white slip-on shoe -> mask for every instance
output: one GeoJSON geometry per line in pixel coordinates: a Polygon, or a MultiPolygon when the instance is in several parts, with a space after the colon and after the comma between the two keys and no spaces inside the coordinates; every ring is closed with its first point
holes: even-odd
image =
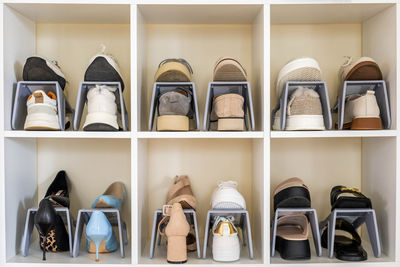
{"type": "Polygon", "coordinates": [[[47,94],[42,90],[36,90],[28,97],[27,104],[27,114],[24,126],[24,130],[60,130],[60,125],[59,125],[57,105],[56,99],[56,95],[52,92],[48,92],[47,94]]]}
{"type": "Polygon", "coordinates": [[[122,91],[124,88],[124,84],[120,70],[117,62],[112,55],[105,54],[105,46],[103,45],[100,53],[93,56],[90,61],[87,69],[84,76],[84,81],[101,82],[120,82],[122,91]]]}
{"type": "Polygon", "coordinates": [[[380,116],[380,111],[375,95],[375,91],[369,90],[363,95],[351,95],[346,97],[346,101],[345,105],[343,129],[362,130],[378,130],[382,129],[382,124],[380,116]]]}
{"type": "Polygon", "coordinates": [[[233,223],[234,217],[217,217],[215,221],[212,229],[213,235],[212,252],[214,261],[228,262],[240,260],[240,244],[237,229],[233,223]]]}
{"type": "MultiPolygon", "coordinates": [[[[322,107],[319,95],[316,91],[305,87],[298,87],[292,94],[289,101],[287,105],[286,124],[285,130],[325,130],[324,121],[322,111],[322,107]]],[[[280,130],[280,110],[278,110],[275,116],[273,126],[272,125],[273,130],[280,130]]]]}
{"type": "Polygon", "coordinates": [[[321,70],[318,63],[315,59],[307,57],[299,58],[291,61],[284,66],[280,71],[278,75],[276,86],[277,97],[279,98],[284,87],[287,81],[320,81],[322,78],[321,70]]]}
{"type": "Polygon", "coordinates": [[[116,99],[114,93],[117,89],[115,86],[97,85],[90,89],[87,95],[87,99],[88,111],[85,122],[83,128],[86,131],[118,131],[119,127],[117,119],[117,106],[115,100],[116,99]]]}
{"type": "Polygon", "coordinates": [[[238,183],[234,181],[223,181],[218,183],[218,187],[214,191],[212,196],[211,203],[212,209],[246,209],[246,205],[244,197],[240,194],[236,188],[238,183]]]}
{"type": "Polygon", "coordinates": [[[66,80],[64,75],[61,70],[56,61],[47,59],[43,57],[35,55],[26,59],[23,70],[23,81],[57,81],[63,90],[64,90],[66,84],[66,80]]]}
{"type": "Polygon", "coordinates": [[[371,58],[367,57],[360,57],[357,61],[353,61],[352,57],[346,57],[346,62],[340,67],[339,71],[339,75],[342,82],[349,80],[381,80],[383,79],[381,70],[380,70],[379,66],[376,61],[371,58]]]}

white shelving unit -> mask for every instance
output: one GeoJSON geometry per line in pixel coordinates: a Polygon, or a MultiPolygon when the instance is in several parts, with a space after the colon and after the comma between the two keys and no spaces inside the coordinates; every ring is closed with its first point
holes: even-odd
{"type": "MultiPolygon", "coordinates": [[[[299,262],[284,261],[278,255],[270,257],[270,221],[272,214],[272,192],[275,186],[285,179],[295,176],[302,178],[311,190],[312,204],[321,220],[330,212],[329,193],[332,186],[341,184],[360,188],[370,198],[377,213],[383,256],[375,259],[368,244],[367,235],[362,232],[363,245],[368,251],[368,260],[351,266],[400,266],[400,201],[400,161],[399,103],[400,1],[394,0],[118,0],[0,0],[1,28],[0,63],[0,159],[0,226],[0,266],[43,266],[35,239],[27,258],[21,255],[20,250],[26,210],[38,204],[58,170],[65,169],[71,181],[71,213],[76,216],[78,209],[89,207],[111,182],[121,179],[127,187],[127,200],[120,214],[127,223],[129,243],[125,259],[121,259],[118,253],[102,254],[100,263],[110,266],[163,266],[167,264],[163,247],[157,249],[153,260],[149,259],[149,246],[153,212],[164,203],[166,194],[175,174],[189,174],[198,202],[197,212],[201,243],[203,239],[205,218],[212,192],[218,181],[231,179],[239,181],[239,189],[246,199],[252,225],[255,259],[249,261],[246,248],[238,265],[305,266],[311,263],[317,266],[334,266],[345,263],[327,258],[325,249],[322,257],[312,256],[312,260],[299,262]],[[340,131],[302,132],[270,131],[271,110],[276,104],[275,81],[280,68],[290,59],[310,55],[318,60],[328,87],[331,104],[335,101],[339,84],[337,73],[344,56],[371,56],[381,67],[388,86],[393,123],[391,129],[378,131],[340,131]],[[90,58],[99,50],[101,43],[119,61],[125,84],[124,96],[131,124],[131,132],[43,132],[12,131],[10,123],[12,103],[16,82],[22,78],[22,67],[27,57],[38,54],[57,60],[68,80],[65,94],[71,105],[75,105],[78,88],[90,58]],[[256,127],[255,132],[148,132],[147,126],[154,72],[163,58],[182,57],[189,61],[194,70],[193,78],[198,92],[199,117],[203,118],[207,84],[211,81],[214,62],[223,55],[236,56],[247,69],[252,89],[256,127]]],[[[47,266],[89,266],[95,264],[93,255],[87,254],[82,246],[80,257],[72,258],[65,253],[49,253],[47,266]]],[[[189,253],[188,265],[222,265],[210,258],[202,260],[189,253]]]]}

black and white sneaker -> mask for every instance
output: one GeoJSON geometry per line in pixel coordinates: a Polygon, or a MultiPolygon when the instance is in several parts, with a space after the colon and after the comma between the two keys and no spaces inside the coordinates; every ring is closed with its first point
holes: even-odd
{"type": "Polygon", "coordinates": [[[101,53],[97,54],[91,59],[88,67],[85,73],[84,79],[85,81],[102,82],[120,82],[122,91],[124,88],[124,83],[117,63],[113,57],[104,53],[105,47],[103,47],[101,53]]]}
{"type": "Polygon", "coordinates": [[[64,90],[66,84],[66,80],[64,75],[61,70],[56,61],[52,61],[40,56],[34,56],[27,58],[23,70],[23,81],[57,81],[63,90],[64,90]]]}

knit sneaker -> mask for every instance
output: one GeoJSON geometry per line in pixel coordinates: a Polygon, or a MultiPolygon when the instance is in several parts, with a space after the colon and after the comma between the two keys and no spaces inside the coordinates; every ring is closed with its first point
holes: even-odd
{"type": "Polygon", "coordinates": [[[27,105],[27,114],[24,126],[24,130],[60,130],[60,125],[59,125],[57,105],[56,99],[56,95],[52,92],[48,92],[47,94],[42,90],[35,90],[28,98],[26,105],[27,105]]]}
{"type": "Polygon", "coordinates": [[[87,114],[83,129],[86,131],[118,131],[119,129],[117,118],[117,109],[116,98],[114,93],[117,89],[115,86],[97,85],[90,89],[87,95],[88,114],[87,114]]]}
{"type": "MultiPolygon", "coordinates": [[[[298,87],[292,94],[289,101],[287,105],[286,130],[325,130],[324,122],[322,112],[322,107],[319,95],[316,91],[305,87],[298,87]]],[[[280,130],[280,113],[281,115],[280,108],[276,113],[273,126],[273,130],[280,130]]]]}
{"type": "Polygon", "coordinates": [[[217,217],[212,228],[213,236],[212,250],[213,258],[216,261],[228,262],[232,261],[236,261],[240,259],[240,245],[239,241],[238,232],[236,228],[233,223],[234,217],[217,217]]]}

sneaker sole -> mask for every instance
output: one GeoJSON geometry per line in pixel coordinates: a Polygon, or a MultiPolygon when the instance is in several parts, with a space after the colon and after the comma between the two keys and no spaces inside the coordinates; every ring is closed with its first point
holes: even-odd
{"type": "Polygon", "coordinates": [[[240,118],[220,118],[222,119],[218,119],[218,131],[243,131],[244,129],[244,119],[240,118]]]}
{"type": "Polygon", "coordinates": [[[186,67],[186,66],[181,63],[177,62],[169,62],[159,67],[161,68],[159,68],[156,73],[154,80],[157,82],[190,82],[191,80],[191,75],[189,71],[186,67]]]}
{"type": "Polygon", "coordinates": [[[58,75],[54,71],[53,69],[49,67],[46,60],[42,58],[38,57],[32,57],[27,59],[23,69],[23,80],[26,81],[57,81],[61,87],[63,89],[64,89],[66,84],[66,80],[62,77],[58,75]]]}
{"type": "Polygon", "coordinates": [[[286,130],[290,131],[303,130],[325,130],[324,122],[323,117],[322,115],[293,115],[291,116],[287,116],[286,125],[286,130]]]}
{"type": "Polygon", "coordinates": [[[189,131],[189,119],[187,116],[177,115],[162,115],[164,116],[159,116],[157,119],[157,131],[189,131]]]}
{"type": "Polygon", "coordinates": [[[83,130],[88,131],[118,131],[119,129],[117,121],[117,116],[111,115],[107,113],[99,112],[96,112],[92,113],[88,113],[83,127],[83,130]]]}
{"type": "Polygon", "coordinates": [[[24,125],[24,130],[60,130],[60,128],[57,115],[53,116],[43,113],[36,113],[34,114],[28,114],[24,125]]]}
{"type": "Polygon", "coordinates": [[[99,82],[120,82],[122,91],[124,90],[124,83],[121,76],[119,74],[117,70],[108,62],[106,58],[102,57],[97,57],[89,66],[85,72],[84,81],[99,82]]]}
{"type": "Polygon", "coordinates": [[[213,80],[216,81],[247,81],[247,78],[242,66],[233,60],[224,60],[223,62],[218,65],[214,73],[214,76],[213,80]]]}
{"type": "Polygon", "coordinates": [[[301,58],[293,61],[284,66],[279,73],[278,77],[277,82],[276,92],[278,97],[280,96],[284,86],[287,81],[316,81],[321,80],[321,71],[319,65],[317,61],[311,58],[301,58]]]}

